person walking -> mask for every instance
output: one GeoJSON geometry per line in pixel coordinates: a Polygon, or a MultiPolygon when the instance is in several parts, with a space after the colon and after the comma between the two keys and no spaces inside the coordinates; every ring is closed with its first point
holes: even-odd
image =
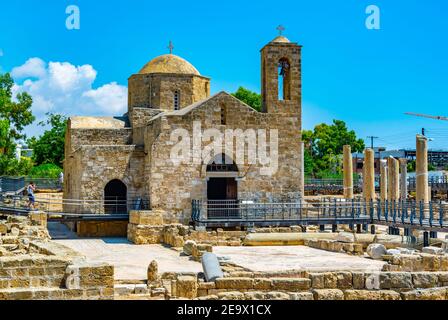
{"type": "Polygon", "coordinates": [[[32,207],[33,211],[35,208],[35,198],[34,193],[36,189],[36,187],[33,181],[30,181],[30,182],[27,188],[28,198],[28,207],[30,211],[32,207]]]}

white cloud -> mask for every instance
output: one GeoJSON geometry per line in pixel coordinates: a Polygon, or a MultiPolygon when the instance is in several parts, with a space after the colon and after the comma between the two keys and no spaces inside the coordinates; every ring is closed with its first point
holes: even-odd
{"type": "Polygon", "coordinates": [[[119,85],[115,82],[104,85],[95,90],[90,90],[84,93],[82,97],[90,98],[96,105],[101,106],[107,106],[107,110],[103,110],[105,111],[112,112],[116,114],[122,112],[123,112],[123,106],[126,106],[128,97],[127,94],[127,88],[123,86],[119,85]]]}
{"type": "Polygon", "coordinates": [[[25,62],[22,66],[16,67],[12,69],[11,74],[14,78],[18,79],[27,78],[40,78],[45,77],[46,73],[46,65],[44,61],[38,58],[31,58],[25,62]]]}
{"type": "Polygon", "coordinates": [[[126,112],[127,106],[127,87],[120,85],[115,82],[106,84],[98,88],[94,88],[94,83],[98,72],[90,65],[76,66],[68,62],[51,62],[47,63],[41,59],[37,58],[31,58],[21,66],[14,68],[11,73],[17,84],[13,88],[14,94],[24,91],[28,92],[33,98],[33,112],[39,119],[47,112],[61,113],[67,115],[103,115],[107,116],[120,115],[126,112]]]}

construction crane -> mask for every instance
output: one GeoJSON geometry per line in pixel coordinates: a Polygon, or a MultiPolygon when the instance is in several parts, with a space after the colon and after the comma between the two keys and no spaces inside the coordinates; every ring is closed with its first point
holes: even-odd
{"type": "Polygon", "coordinates": [[[448,121],[448,117],[439,116],[435,116],[422,114],[413,113],[407,112],[408,113],[404,113],[407,115],[421,117],[433,119],[445,121],[448,121]]]}

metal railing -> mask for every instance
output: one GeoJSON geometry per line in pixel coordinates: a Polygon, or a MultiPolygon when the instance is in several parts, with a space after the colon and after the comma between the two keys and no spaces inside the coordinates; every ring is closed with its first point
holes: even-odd
{"type": "Polygon", "coordinates": [[[414,227],[443,229],[448,231],[448,204],[441,201],[434,201],[427,203],[412,201],[379,201],[366,202],[361,199],[346,200],[342,199],[324,199],[318,203],[259,203],[247,201],[230,200],[216,200],[210,201],[192,200],[192,221],[197,222],[229,221],[236,222],[251,222],[255,223],[263,221],[279,222],[284,221],[292,222],[319,223],[349,224],[361,220],[367,223],[381,223],[414,227]]]}
{"type": "MultiPolygon", "coordinates": [[[[448,176],[432,176],[428,177],[428,186],[434,191],[448,191],[448,176]]],[[[408,177],[408,188],[411,192],[416,190],[416,178],[414,177],[408,177]]]]}
{"type": "Polygon", "coordinates": [[[368,207],[366,203],[357,200],[347,201],[343,199],[333,199],[329,200],[324,200],[318,203],[291,202],[275,203],[261,203],[248,201],[230,200],[211,200],[207,201],[195,200],[192,201],[192,220],[197,222],[217,220],[230,221],[249,221],[253,222],[268,221],[303,221],[336,220],[345,221],[348,225],[350,220],[357,220],[361,219],[368,220],[371,216],[368,211],[368,207]]]}
{"type": "MultiPolygon", "coordinates": [[[[109,197],[105,200],[53,199],[49,197],[45,197],[45,194],[36,194],[36,200],[33,210],[40,210],[52,215],[103,215],[128,214],[130,210],[146,210],[150,209],[150,201],[142,197],[135,197],[128,199],[124,199],[117,197],[109,197]]],[[[27,213],[30,209],[28,206],[28,197],[22,196],[4,196],[0,198],[0,212],[27,213]]]]}
{"type": "Polygon", "coordinates": [[[49,178],[42,178],[22,177],[0,176],[0,193],[20,193],[24,191],[26,187],[31,181],[35,183],[37,189],[40,190],[46,189],[51,190],[62,190],[62,183],[60,183],[59,179],[49,178]]]}

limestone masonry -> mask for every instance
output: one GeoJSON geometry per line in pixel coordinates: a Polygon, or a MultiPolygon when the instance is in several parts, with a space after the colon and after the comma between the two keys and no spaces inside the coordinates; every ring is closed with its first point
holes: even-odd
{"type": "MultiPolygon", "coordinates": [[[[226,92],[220,92],[210,97],[210,78],[202,76],[188,61],[171,54],[157,57],[144,66],[140,72],[129,77],[128,112],[123,116],[111,118],[87,117],[73,117],[69,119],[66,137],[65,161],[64,198],[68,199],[133,201],[139,199],[150,203],[150,209],[163,210],[176,217],[177,222],[186,223],[190,220],[192,200],[220,199],[227,200],[278,201],[286,197],[291,201],[297,201],[302,195],[303,185],[301,151],[301,46],[282,37],[278,37],[261,49],[263,111],[258,112],[226,92]],[[224,133],[226,129],[255,130],[264,129],[269,137],[270,130],[278,130],[278,170],[271,176],[261,175],[260,171],[266,164],[249,164],[246,158],[244,164],[216,169],[221,156],[235,160],[232,154],[216,155],[208,161],[194,161],[176,166],[170,158],[170,153],[175,143],[171,139],[172,131],[185,128],[192,138],[194,123],[199,123],[203,130],[212,128],[224,133]],[[279,65],[282,69],[282,91],[279,95],[279,65]],[[226,186],[219,190],[216,185],[226,186]]],[[[88,205],[72,207],[66,210],[81,210],[86,212],[90,210],[88,205]]]]}

